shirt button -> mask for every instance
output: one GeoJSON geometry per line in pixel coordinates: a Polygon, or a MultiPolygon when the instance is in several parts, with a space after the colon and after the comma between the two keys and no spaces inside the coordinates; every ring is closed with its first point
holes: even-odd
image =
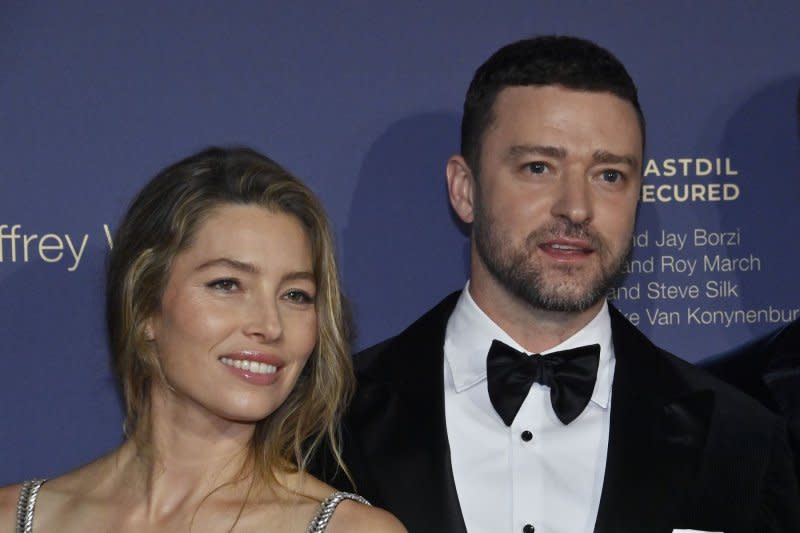
{"type": "Polygon", "coordinates": [[[535,528],[534,526],[530,524],[526,524],[523,528],[523,533],[535,533],[535,528]]]}
{"type": "MultiPolygon", "coordinates": [[[[533,436],[533,435],[530,431],[526,430],[521,433],[521,438],[523,441],[528,442],[532,440],[533,436]]],[[[531,531],[526,530],[525,533],[532,533],[533,529],[529,530],[531,531]]]]}

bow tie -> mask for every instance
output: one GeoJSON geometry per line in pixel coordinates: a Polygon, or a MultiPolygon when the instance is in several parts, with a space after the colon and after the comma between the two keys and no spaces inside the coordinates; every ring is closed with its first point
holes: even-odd
{"type": "Polygon", "coordinates": [[[596,378],[599,361],[600,346],[597,344],[540,355],[528,355],[518,351],[495,339],[487,355],[487,383],[491,403],[506,425],[510,426],[534,382],[550,387],[550,397],[553,410],[563,424],[568,424],[578,417],[590,401],[596,378]]]}

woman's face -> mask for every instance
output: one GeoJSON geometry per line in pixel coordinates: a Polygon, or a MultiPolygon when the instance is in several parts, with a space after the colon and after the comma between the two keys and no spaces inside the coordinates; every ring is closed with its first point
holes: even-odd
{"type": "Polygon", "coordinates": [[[169,387],[161,387],[168,398],[227,420],[238,422],[256,422],[274,412],[287,398],[316,343],[317,337],[316,289],[309,240],[301,224],[295,217],[258,206],[223,205],[213,210],[197,230],[193,244],[174,258],[158,313],[148,321],[148,332],[154,343],[169,387]]]}

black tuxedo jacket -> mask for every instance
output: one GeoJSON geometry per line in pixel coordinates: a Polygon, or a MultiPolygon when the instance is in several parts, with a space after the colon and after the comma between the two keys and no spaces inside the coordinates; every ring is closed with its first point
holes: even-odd
{"type": "MultiPolygon", "coordinates": [[[[748,397],[676,357],[657,348],[612,307],[611,315],[616,361],[606,470],[595,532],[610,533],[659,533],[678,528],[737,533],[762,531],[800,532],[800,498],[782,421],[748,397]]],[[[355,362],[359,386],[344,426],[344,452],[358,491],[374,503],[394,513],[412,533],[466,532],[453,479],[445,422],[443,382],[443,348],[446,323],[459,296],[455,292],[399,335],[356,355],[355,362]]],[[[328,476],[334,484],[347,485],[328,476]]]]}
{"type": "Polygon", "coordinates": [[[800,480],[800,319],[795,321],[773,333],[726,353],[713,357],[701,364],[711,373],[753,397],[772,411],[784,417],[788,426],[791,446],[794,452],[796,472],[800,480]]]}

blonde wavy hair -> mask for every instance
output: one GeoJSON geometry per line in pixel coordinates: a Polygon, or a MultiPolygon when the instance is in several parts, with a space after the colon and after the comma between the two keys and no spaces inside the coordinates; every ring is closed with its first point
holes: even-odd
{"type": "Polygon", "coordinates": [[[274,479],[274,469],[291,472],[305,470],[315,451],[321,446],[328,447],[346,474],[340,451],[339,424],[343,412],[353,393],[355,383],[349,349],[349,323],[339,281],[332,233],[323,208],[310,189],[272,160],[248,148],[209,148],[164,169],[147,184],[134,200],[116,232],[108,263],[106,313],[113,367],[120,384],[126,410],[125,433],[145,455],[150,449],[150,394],[153,381],[165,378],[158,359],[146,334],[146,321],[158,311],[172,262],[178,253],[190,246],[201,223],[217,207],[224,205],[256,205],[298,218],[309,238],[316,285],[317,343],[292,392],[279,408],[257,424],[248,451],[248,461],[257,477],[268,483],[274,479]]]}

